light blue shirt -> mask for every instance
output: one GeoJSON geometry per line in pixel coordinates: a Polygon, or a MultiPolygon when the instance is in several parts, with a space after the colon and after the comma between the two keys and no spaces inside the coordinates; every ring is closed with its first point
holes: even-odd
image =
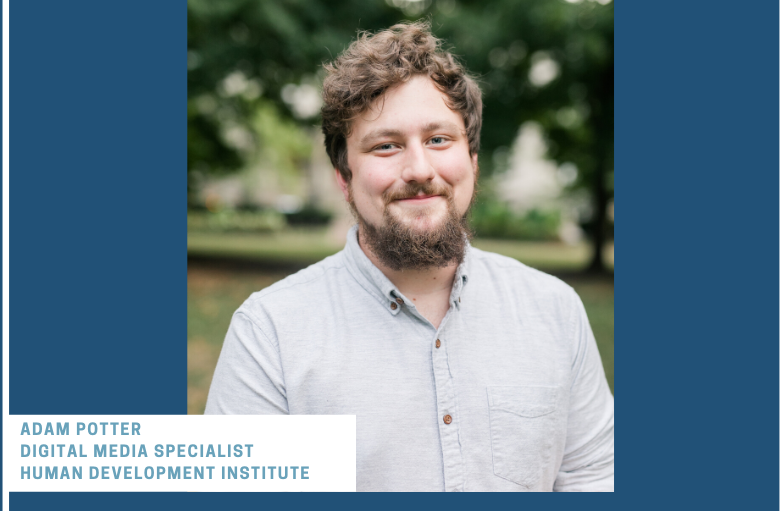
{"type": "Polygon", "coordinates": [[[344,250],[253,295],[234,314],[213,379],[206,408],[206,414],[345,414],[357,416],[357,490],[375,491],[614,491],[613,401],[584,308],[572,287],[512,259],[469,247],[464,261],[457,270],[450,298],[451,305],[439,328],[435,328],[362,252],[353,227],[344,250]]]}

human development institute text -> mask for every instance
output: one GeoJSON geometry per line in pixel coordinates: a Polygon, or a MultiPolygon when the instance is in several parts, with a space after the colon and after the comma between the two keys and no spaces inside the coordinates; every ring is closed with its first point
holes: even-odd
{"type": "MultiPolygon", "coordinates": [[[[265,465],[261,464],[231,465],[222,464],[228,460],[221,460],[220,466],[195,464],[191,465],[158,465],[138,466],[56,464],[46,465],[21,465],[21,479],[170,479],[219,479],[309,480],[309,466],[297,465],[265,465]]],[[[94,443],[90,445],[81,443],[30,442],[21,444],[21,457],[31,461],[40,459],[63,458],[73,462],[80,458],[104,459],[111,458],[177,458],[249,458],[253,455],[254,445],[250,443],[203,444],[187,443],[157,443],[149,449],[142,443],[94,443]]],[[[132,436],[141,435],[141,424],[136,422],[77,422],[73,430],[69,423],[53,423],[23,422],[21,430],[22,437],[68,436],[75,430],[76,436],[132,436]]]]}

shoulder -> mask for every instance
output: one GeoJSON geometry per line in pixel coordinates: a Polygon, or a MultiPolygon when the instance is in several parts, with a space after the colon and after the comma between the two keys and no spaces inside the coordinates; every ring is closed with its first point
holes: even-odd
{"type": "Polygon", "coordinates": [[[236,313],[245,315],[260,327],[265,330],[264,326],[277,311],[287,316],[292,313],[301,314],[311,310],[334,295],[337,289],[345,286],[346,278],[350,279],[345,263],[343,251],[342,251],[279,281],[264,289],[254,293],[240,306],[236,313]]]}
{"type": "Polygon", "coordinates": [[[309,296],[327,291],[334,281],[342,278],[347,271],[345,265],[343,251],[327,258],[281,280],[264,289],[254,293],[244,302],[240,309],[252,309],[261,304],[279,301],[286,301],[291,299],[304,300],[309,296]]]}
{"type": "Polygon", "coordinates": [[[562,309],[569,310],[580,301],[573,288],[558,278],[528,266],[513,258],[471,247],[471,275],[490,286],[509,294],[533,299],[537,302],[562,309]]]}
{"type": "Polygon", "coordinates": [[[491,276],[498,275],[511,280],[513,284],[520,284],[548,290],[552,292],[570,294],[573,288],[558,278],[528,266],[515,259],[495,253],[484,251],[471,246],[471,254],[473,267],[471,271],[476,271],[490,274],[491,276]]]}

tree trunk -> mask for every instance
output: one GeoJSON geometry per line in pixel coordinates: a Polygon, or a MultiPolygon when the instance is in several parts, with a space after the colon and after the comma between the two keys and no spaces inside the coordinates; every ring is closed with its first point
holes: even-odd
{"type": "Polygon", "coordinates": [[[592,186],[592,190],[594,214],[591,226],[591,236],[593,243],[593,249],[592,258],[587,270],[588,273],[606,273],[606,269],[603,256],[603,248],[605,244],[607,227],[606,224],[606,213],[608,202],[608,193],[606,189],[606,171],[607,159],[604,151],[601,152],[598,159],[592,186]]]}

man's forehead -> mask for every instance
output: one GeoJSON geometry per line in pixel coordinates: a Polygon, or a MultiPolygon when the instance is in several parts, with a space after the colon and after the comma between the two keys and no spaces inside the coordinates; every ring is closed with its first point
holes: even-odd
{"type": "Polygon", "coordinates": [[[461,114],[448,107],[448,97],[438,89],[433,81],[425,76],[418,76],[387,91],[356,117],[351,124],[350,137],[356,141],[362,141],[380,136],[395,136],[413,132],[423,132],[443,130],[465,133],[465,125],[461,114]]]}

